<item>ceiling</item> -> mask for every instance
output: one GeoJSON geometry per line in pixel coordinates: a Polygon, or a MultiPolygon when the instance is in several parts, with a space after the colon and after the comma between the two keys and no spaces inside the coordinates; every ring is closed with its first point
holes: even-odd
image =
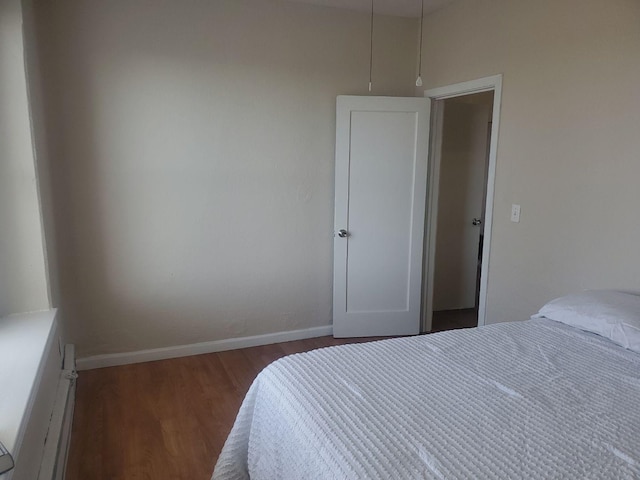
{"type": "MultiPolygon", "coordinates": [[[[374,12],[381,14],[408,17],[419,17],[421,9],[421,0],[373,0],[374,4],[374,12]]],[[[298,2],[318,5],[322,6],[369,12],[371,8],[371,0],[290,0],[298,2]]],[[[454,0],[424,0],[424,6],[425,14],[429,13],[453,1],[454,0]]]]}

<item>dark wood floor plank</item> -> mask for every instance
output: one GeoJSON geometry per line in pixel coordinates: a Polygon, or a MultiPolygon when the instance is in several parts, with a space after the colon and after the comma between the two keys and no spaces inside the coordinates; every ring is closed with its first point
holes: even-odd
{"type": "Polygon", "coordinates": [[[476,327],[478,322],[478,311],[474,308],[469,309],[436,311],[433,312],[432,327],[432,332],[436,332],[455,329],[476,327]]]}
{"type": "Polygon", "coordinates": [[[248,389],[253,379],[259,372],[249,359],[245,350],[233,350],[229,351],[216,353],[220,362],[233,384],[237,392],[245,393],[248,389]]]}
{"type": "Polygon", "coordinates": [[[285,356],[285,352],[280,348],[279,344],[272,344],[270,345],[258,346],[244,349],[245,354],[251,363],[258,372],[260,371],[269,364],[278,359],[285,356]]]}
{"type": "Polygon", "coordinates": [[[316,348],[314,344],[306,340],[301,340],[297,341],[292,341],[279,344],[280,347],[286,355],[289,355],[306,352],[316,348]]]}

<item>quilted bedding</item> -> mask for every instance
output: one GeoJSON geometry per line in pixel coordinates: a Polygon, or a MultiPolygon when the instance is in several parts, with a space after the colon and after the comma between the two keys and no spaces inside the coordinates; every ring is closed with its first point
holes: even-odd
{"type": "Polygon", "coordinates": [[[640,354],[628,351],[601,337],[547,320],[539,319],[429,335],[326,348],[286,357],[275,362],[260,373],[248,392],[213,473],[213,480],[250,479],[325,479],[590,478],[640,478],[640,354]]]}

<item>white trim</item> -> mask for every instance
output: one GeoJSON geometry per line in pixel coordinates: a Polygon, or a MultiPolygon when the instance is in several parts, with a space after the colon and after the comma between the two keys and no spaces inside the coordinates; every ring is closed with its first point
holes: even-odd
{"type": "MultiPolygon", "coordinates": [[[[486,310],[490,252],[493,215],[497,153],[502,92],[502,74],[427,90],[423,95],[434,101],[488,91],[494,91],[493,115],[488,169],[484,226],[484,241],[483,245],[478,316],[478,327],[486,324],[486,310]]],[[[427,244],[426,256],[428,262],[424,296],[425,304],[423,319],[423,327],[426,331],[430,331],[433,311],[433,302],[432,298],[433,288],[433,247],[436,243],[432,241],[427,244]]],[[[438,188],[434,183],[438,178],[435,174],[440,166],[432,165],[438,150],[430,145],[429,154],[429,162],[433,174],[429,179],[429,192],[438,188]]],[[[430,229],[434,228],[437,213],[430,208],[427,223],[430,229]]],[[[438,128],[438,118],[434,115],[432,119],[438,128]]]]}
{"type": "Polygon", "coordinates": [[[427,90],[424,92],[424,96],[434,100],[440,100],[493,90],[497,91],[502,89],[502,74],[492,76],[474,80],[454,84],[427,90]]]}
{"type": "Polygon", "coordinates": [[[423,291],[424,307],[422,311],[422,330],[429,333],[432,329],[433,286],[435,267],[435,249],[437,234],[438,200],[439,196],[439,181],[433,181],[440,178],[440,158],[442,146],[443,130],[443,115],[444,111],[442,102],[432,102],[431,131],[428,158],[429,169],[428,178],[428,192],[425,225],[427,229],[425,236],[425,245],[423,263],[424,276],[423,291]]]}
{"type": "Polygon", "coordinates": [[[77,359],[77,370],[84,370],[139,363],[217,352],[298,340],[332,335],[333,327],[330,325],[318,327],[259,335],[206,342],[130,352],[99,355],[77,359]]]}

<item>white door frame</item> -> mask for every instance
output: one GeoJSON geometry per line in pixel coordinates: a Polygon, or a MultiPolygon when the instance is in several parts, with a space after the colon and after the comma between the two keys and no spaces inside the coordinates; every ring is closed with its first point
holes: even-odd
{"type": "Polygon", "coordinates": [[[487,91],[494,91],[493,113],[486,194],[485,214],[483,228],[483,243],[478,314],[478,326],[485,326],[490,251],[493,216],[496,165],[502,90],[502,74],[427,90],[423,94],[432,101],[431,138],[429,149],[428,195],[426,224],[428,233],[425,237],[425,280],[423,284],[424,307],[422,311],[422,329],[428,333],[432,328],[433,304],[433,290],[438,202],[438,194],[442,137],[442,123],[443,115],[442,102],[436,101],[487,91]]]}

